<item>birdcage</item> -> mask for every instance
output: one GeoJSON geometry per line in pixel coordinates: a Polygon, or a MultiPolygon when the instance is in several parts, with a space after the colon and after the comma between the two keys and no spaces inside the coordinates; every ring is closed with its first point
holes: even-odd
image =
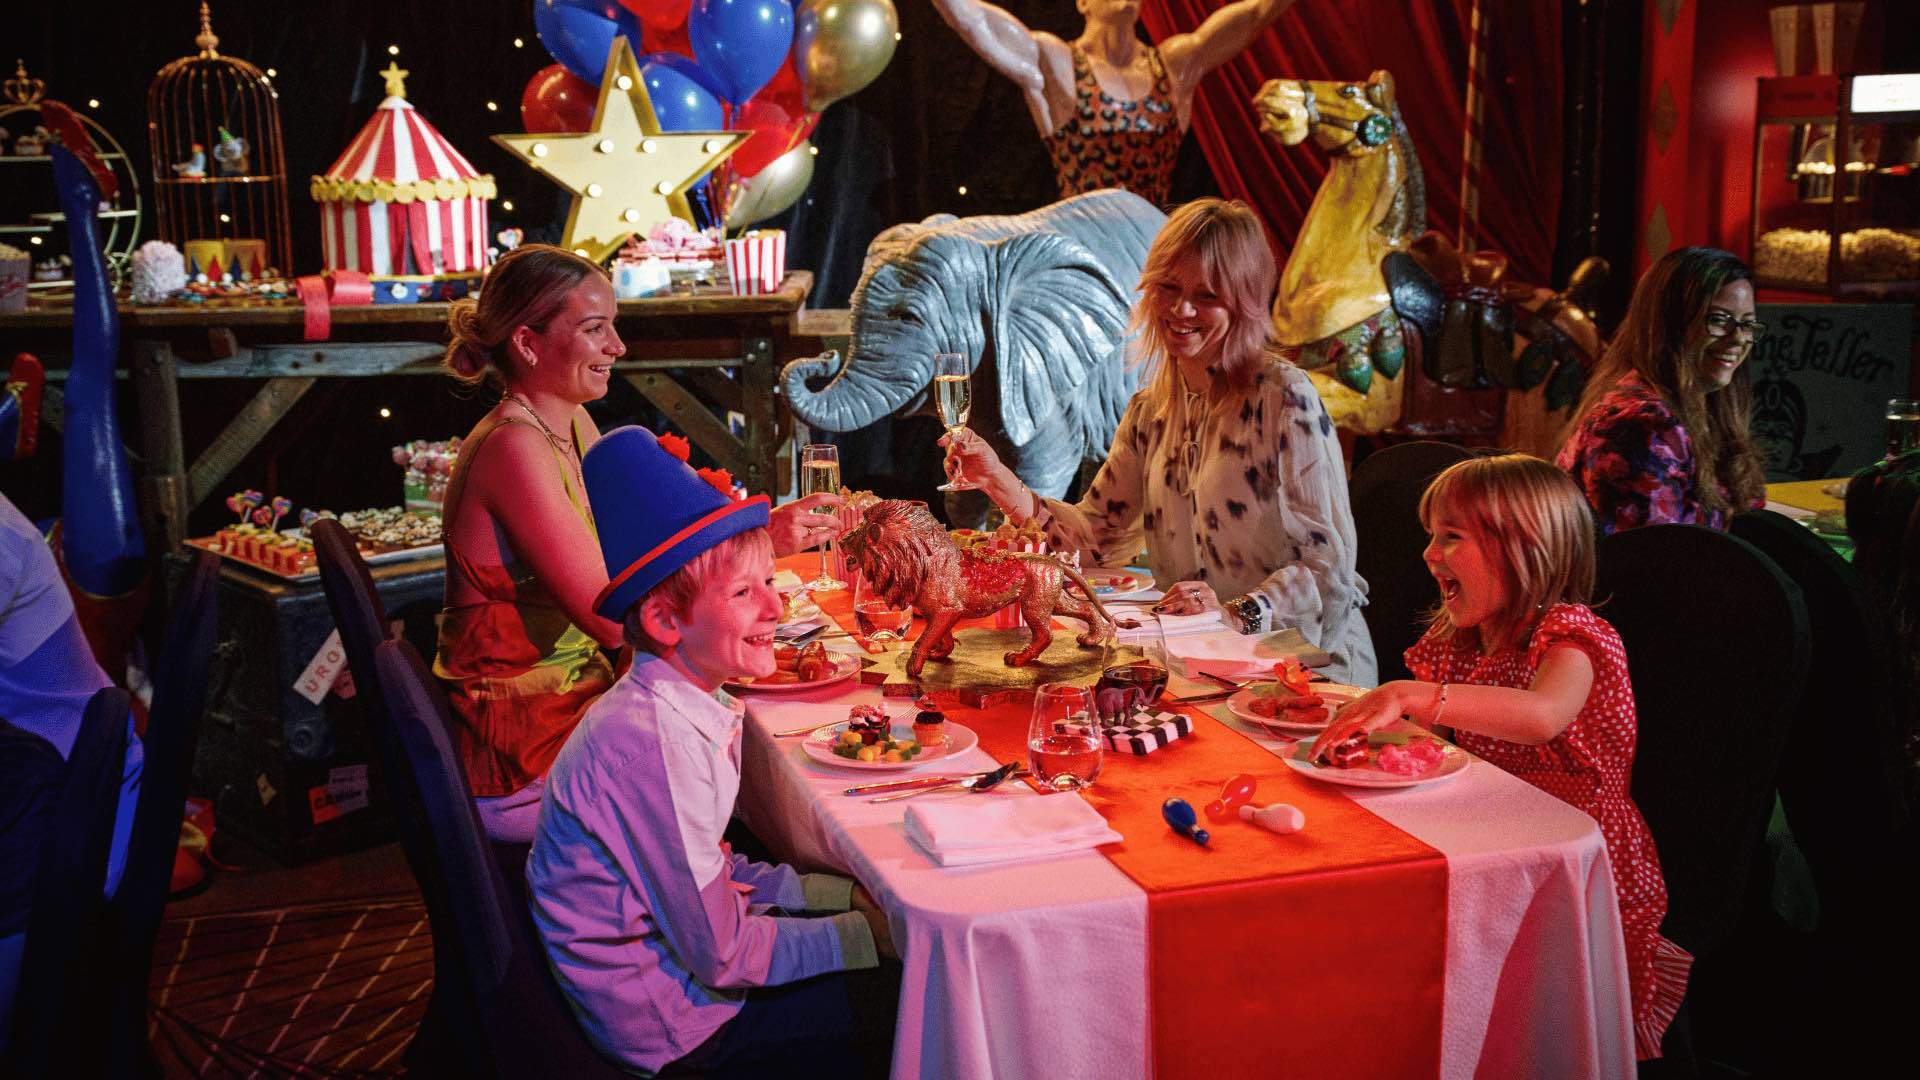
{"type": "MultiPolygon", "coordinates": [[[[46,167],[52,160],[45,147],[50,137],[39,121],[39,104],[44,98],[45,82],[29,75],[23,61],[16,61],[15,75],[0,84],[0,178],[0,242],[19,243],[22,236],[36,267],[30,289],[57,292],[72,285],[65,265],[60,261],[65,245],[63,237],[65,215],[52,205],[53,191],[49,174],[40,174],[34,166],[46,167]]],[[[99,210],[101,242],[111,265],[122,265],[137,244],[142,212],[141,191],[133,165],[120,143],[101,125],[79,108],[73,111],[98,148],[98,155],[119,180],[118,190],[104,200],[99,210]]]]}
{"type": "Polygon", "coordinates": [[[158,236],[181,248],[191,263],[205,265],[208,254],[255,273],[267,268],[290,274],[288,193],[277,93],[268,77],[246,60],[220,54],[207,3],[200,3],[200,30],[194,41],[201,51],[169,63],[158,72],[149,90],[148,109],[158,236]]]}

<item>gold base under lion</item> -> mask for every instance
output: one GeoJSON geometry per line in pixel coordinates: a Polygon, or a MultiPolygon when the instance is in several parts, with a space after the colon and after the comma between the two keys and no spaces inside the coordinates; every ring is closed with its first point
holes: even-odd
{"type": "Polygon", "coordinates": [[[913,642],[895,643],[887,653],[869,656],[871,664],[862,674],[862,682],[880,686],[885,697],[929,696],[938,701],[951,699],[971,708],[1030,701],[1037,687],[1046,683],[1062,682],[1091,687],[1107,666],[1143,658],[1140,649],[1130,646],[1082,647],[1075,639],[1077,632],[1057,632],[1044,653],[1020,668],[1006,666],[1005,655],[1024,648],[1030,639],[1026,628],[1002,629],[974,628],[955,631],[955,650],[945,660],[928,659],[916,684],[904,673],[913,642]]]}

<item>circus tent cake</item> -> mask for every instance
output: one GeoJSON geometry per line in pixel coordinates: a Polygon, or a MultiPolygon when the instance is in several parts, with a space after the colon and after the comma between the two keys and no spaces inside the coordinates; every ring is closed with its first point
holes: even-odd
{"type": "Polygon", "coordinates": [[[496,192],[493,176],[480,174],[405,98],[404,71],[391,63],[385,71],[387,96],[369,121],[325,174],[312,178],[311,193],[321,210],[324,258],[329,272],[352,271],[367,274],[373,281],[375,302],[389,303],[447,299],[465,295],[482,277],[488,260],[488,201],[496,192]]]}

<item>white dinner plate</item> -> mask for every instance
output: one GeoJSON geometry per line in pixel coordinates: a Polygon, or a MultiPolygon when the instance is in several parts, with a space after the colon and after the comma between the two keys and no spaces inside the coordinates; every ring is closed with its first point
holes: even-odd
{"type": "Polygon", "coordinates": [[[847,679],[858,673],[862,666],[860,658],[851,654],[830,652],[835,665],[833,673],[820,679],[801,682],[763,682],[754,680],[730,681],[725,684],[729,690],[763,693],[787,693],[811,690],[831,685],[847,679]]]}
{"type": "Polygon", "coordinates": [[[1081,574],[1094,588],[1096,594],[1100,599],[1119,598],[1151,588],[1153,584],[1152,578],[1137,571],[1123,568],[1095,568],[1080,570],[1081,574]]]}
{"type": "MultiPolygon", "coordinates": [[[[1286,720],[1284,711],[1277,717],[1268,717],[1254,710],[1253,703],[1259,698],[1272,696],[1278,684],[1273,682],[1261,682],[1247,686],[1228,699],[1227,706],[1234,716],[1275,733],[1289,735],[1316,734],[1325,729],[1327,722],[1305,723],[1286,720]]],[[[1332,683],[1310,683],[1309,693],[1319,695],[1329,707],[1329,722],[1333,712],[1367,693],[1364,688],[1332,683]]]]}
{"type": "Polygon", "coordinates": [[[1369,764],[1347,768],[1316,764],[1306,759],[1313,743],[1302,739],[1283,760],[1296,771],[1315,780],[1340,785],[1373,788],[1404,788],[1442,781],[1450,778],[1466,768],[1471,759],[1464,751],[1450,744],[1442,743],[1443,757],[1439,765],[1423,775],[1410,777],[1386,771],[1371,763],[1378,751],[1374,749],[1370,755],[1369,764]]]}
{"type": "MultiPolygon", "coordinates": [[[[834,754],[832,747],[846,727],[845,722],[812,732],[803,742],[802,749],[810,757],[824,764],[861,771],[899,771],[914,768],[928,762],[939,761],[973,748],[978,742],[978,734],[964,725],[949,720],[944,723],[948,740],[946,747],[925,750],[909,761],[895,762],[877,761],[869,762],[834,754]]],[[[893,737],[898,740],[912,739],[912,724],[895,723],[892,727],[893,737]]]]}

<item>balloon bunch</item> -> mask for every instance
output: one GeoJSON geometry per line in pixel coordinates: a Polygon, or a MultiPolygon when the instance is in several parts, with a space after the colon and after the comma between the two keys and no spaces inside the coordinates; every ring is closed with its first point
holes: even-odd
{"type": "Polygon", "coordinates": [[[533,0],[537,34],[558,62],[533,75],[522,96],[521,113],[528,132],[579,132],[589,129],[608,52],[617,34],[631,40],[661,128],[669,132],[731,130],[751,135],[711,180],[722,224],[735,230],[776,215],[796,202],[812,178],[814,151],[809,141],[822,109],[868,85],[885,68],[895,49],[899,21],[891,0],[533,0]]]}

